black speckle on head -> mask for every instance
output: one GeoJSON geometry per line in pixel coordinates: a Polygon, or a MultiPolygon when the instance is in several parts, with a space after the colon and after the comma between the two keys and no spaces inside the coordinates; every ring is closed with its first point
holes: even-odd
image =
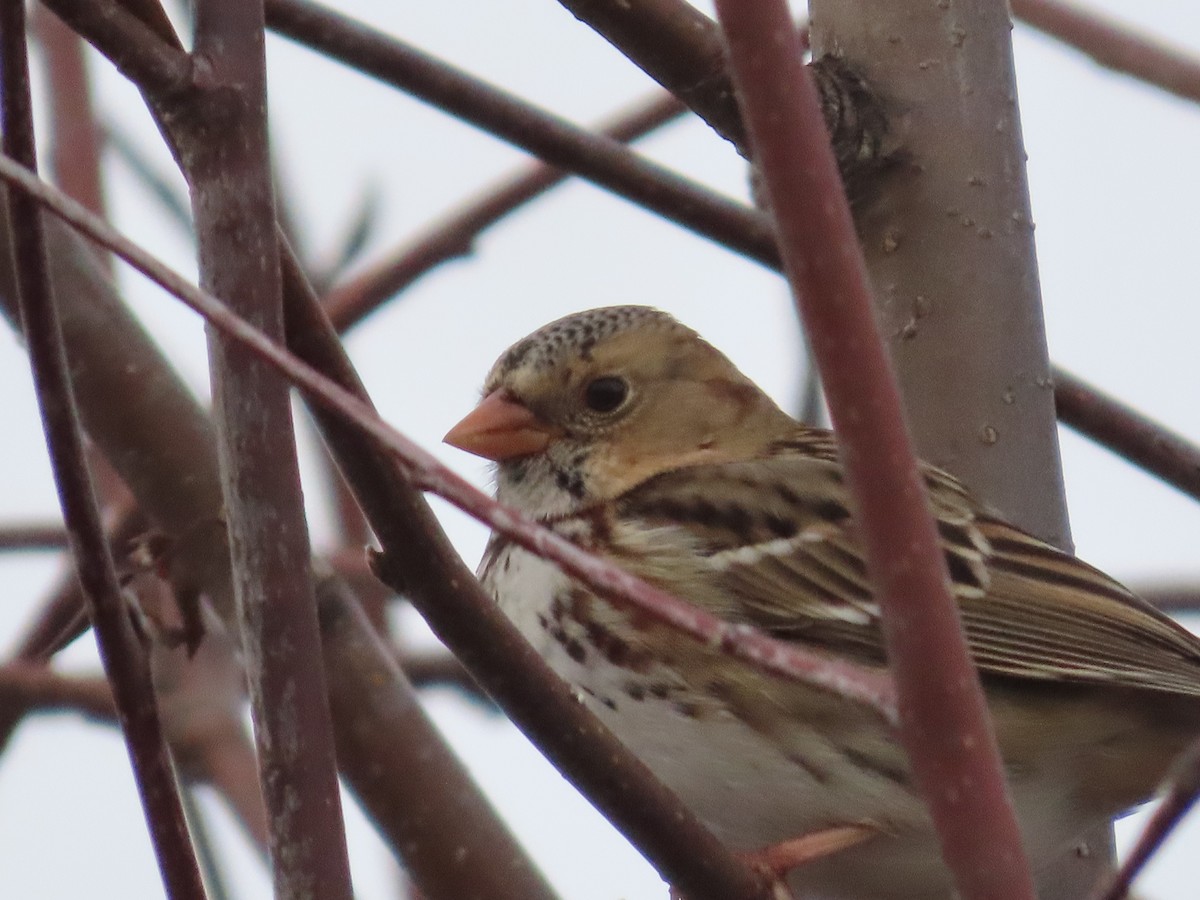
{"type": "Polygon", "coordinates": [[[536,342],[530,336],[513,345],[504,355],[501,360],[504,371],[509,371],[520,366],[535,348],[536,342]]]}
{"type": "Polygon", "coordinates": [[[617,710],[617,706],[615,702],[611,698],[605,697],[600,699],[602,704],[609,709],[615,712],[617,710]]]}
{"type": "Polygon", "coordinates": [[[493,368],[485,385],[485,393],[495,390],[511,372],[519,368],[528,367],[541,371],[552,368],[573,357],[589,360],[597,344],[609,337],[633,327],[642,328],[654,327],[691,332],[666,313],[646,306],[619,306],[595,309],[568,316],[551,323],[519,341],[503,354],[493,368]]]}
{"type": "Polygon", "coordinates": [[[646,693],[644,685],[638,682],[633,681],[625,682],[624,689],[625,693],[632,699],[639,702],[645,699],[646,693]]]}

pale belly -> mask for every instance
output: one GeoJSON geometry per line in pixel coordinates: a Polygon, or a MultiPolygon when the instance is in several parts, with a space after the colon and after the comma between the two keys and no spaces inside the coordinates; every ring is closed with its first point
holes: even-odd
{"type": "MultiPolygon", "coordinates": [[[[928,818],[901,771],[864,776],[849,758],[850,734],[831,735],[800,720],[788,720],[781,734],[767,735],[745,723],[718,700],[687,689],[677,673],[660,664],[635,674],[610,662],[580,626],[552,610],[550,600],[564,579],[557,569],[525,552],[509,548],[494,570],[504,589],[487,584],[508,616],[554,669],[611,730],[723,840],[735,849],[751,850],[839,825],[863,823],[878,827],[880,834],[860,846],[796,871],[789,880],[798,895],[865,900],[911,900],[952,896],[928,818]]],[[[1054,821],[1054,803],[1042,778],[1036,783],[1013,785],[1032,848],[1063,841],[1065,823],[1054,821]]],[[[878,728],[870,740],[891,741],[878,728]]]]}

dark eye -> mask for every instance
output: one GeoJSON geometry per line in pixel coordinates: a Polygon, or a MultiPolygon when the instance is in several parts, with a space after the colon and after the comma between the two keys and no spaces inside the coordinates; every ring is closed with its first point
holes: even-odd
{"type": "Polygon", "coordinates": [[[594,379],[586,387],[584,393],[584,402],[590,410],[600,413],[609,413],[620,407],[628,397],[629,387],[625,379],[615,376],[605,376],[594,379]]]}

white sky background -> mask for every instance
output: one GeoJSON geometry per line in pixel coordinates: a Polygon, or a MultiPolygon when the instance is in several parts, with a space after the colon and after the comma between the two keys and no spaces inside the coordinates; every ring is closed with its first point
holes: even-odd
{"type": "MultiPolygon", "coordinates": [[[[1017,63],[1051,353],[1056,361],[1200,442],[1196,209],[1200,208],[1200,109],[1098,68],[1077,53],[1018,27],[1017,63]]],[[[700,330],[786,406],[794,407],[801,367],[790,299],[779,277],[585,184],[572,183],[485,236],[472,259],[443,267],[353,335],[349,347],[384,416],[482,485],[487,477],[480,462],[439,445],[440,437],[473,403],[486,368],[509,343],[554,317],[592,306],[634,302],[663,306],[700,330]]],[[[400,94],[274,38],[268,46],[274,146],[310,248],[330,249],[366,193],[378,193],[380,221],[369,259],[521,163],[522,154],[400,94]]],[[[0,897],[160,896],[161,890],[122,746],[114,732],[65,716],[27,721],[0,760],[0,897]]],[[[340,8],[580,123],[591,123],[643,95],[652,86],[642,74],[551,0],[442,0],[438,3],[347,0],[340,8]]],[[[430,699],[437,720],[566,899],[661,898],[667,894],[655,875],[508,725],[448,693],[430,699]]],[[[1073,528],[1080,555],[1126,581],[1176,577],[1200,581],[1200,507],[1067,432],[1063,448],[1073,528]]],[[[0,521],[57,515],[24,354],[6,331],[0,334],[0,390],[6,422],[0,521]]],[[[729,194],[745,196],[743,166],[728,146],[694,121],[672,126],[640,146],[653,157],[729,194]]],[[[207,394],[202,329],[178,304],[125,272],[129,295],[198,394],[207,394]]],[[[195,268],[186,242],[121,166],[109,165],[109,200],[123,230],[186,272],[195,268]]],[[[60,565],[45,556],[0,557],[6,596],[0,606],[0,646],[14,642],[60,565]]],[[[347,805],[357,897],[394,898],[396,871],[351,800],[347,805]]],[[[1143,895],[1162,900],[1195,896],[1199,819],[1140,882],[1143,895]]],[[[1142,27],[1200,53],[1200,7],[1177,0],[1142,0],[1131,13],[1142,27]]],[[[269,897],[267,877],[214,802],[207,802],[222,848],[232,857],[235,898],[269,897]]],[[[138,97],[103,63],[95,65],[104,112],[145,142],[156,137],[138,97]]],[[[474,563],[485,532],[455,513],[445,519],[465,558],[474,563]]],[[[330,539],[324,497],[311,481],[307,491],[317,548],[330,539]]],[[[65,654],[72,669],[96,665],[90,638],[65,654]]],[[[1090,5],[1121,14],[1125,3],[1094,0],[1090,5]]],[[[307,470],[315,475],[311,445],[304,450],[307,470]]]]}

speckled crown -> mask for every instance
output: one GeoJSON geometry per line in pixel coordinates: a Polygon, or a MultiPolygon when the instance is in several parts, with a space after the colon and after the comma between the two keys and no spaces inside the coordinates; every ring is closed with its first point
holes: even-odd
{"type": "Polygon", "coordinates": [[[521,366],[531,366],[539,370],[552,367],[565,351],[579,353],[586,358],[591,348],[600,341],[629,329],[666,329],[691,332],[669,314],[649,306],[627,305],[597,308],[573,314],[551,322],[514,344],[499,358],[486,379],[484,393],[488,392],[510,372],[521,366]]]}

